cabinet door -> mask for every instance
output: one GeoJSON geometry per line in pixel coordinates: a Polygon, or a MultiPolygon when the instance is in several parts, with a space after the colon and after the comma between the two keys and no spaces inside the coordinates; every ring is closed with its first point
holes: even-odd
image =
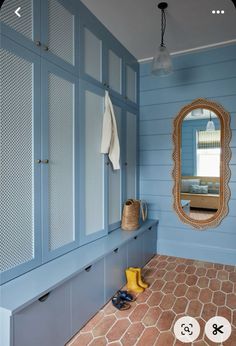
{"type": "Polygon", "coordinates": [[[109,165],[109,184],[108,188],[109,198],[109,202],[108,206],[109,212],[109,231],[119,227],[121,219],[122,199],[123,199],[122,192],[122,154],[122,111],[121,107],[114,104],[113,106],[117,124],[118,134],[120,140],[120,144],[121,160],[120,158],[121,166],[121,170],[113,170],[111,162],[109,165]]]}
{"type": "Polygon", "coordinates": [[[76,235],[75,234],[76,227],[75,210],[76,187],[75,182],[75,145],[77,133],[75,130],[75,113],[77,110],[75,99],[77,84],[76,78],[46,61],[42,60],[42,93],[43,115],[43,123],[42,160],[41,164],[43,176],[43,203],[44,207],[43,211],[44,251],[44,258],[47,259],[63,253],[71,249],[75,246],[76,235]]]}
{"type": "Polygon", "coordinates": [[[133,199],[137,197],[137,115],[133,113],[127,111],[126,116],[126,198],[128,199],[132,198],[133,199]]]}
{"type": "Polygon", "coordinates": [[[27,48],[35,50],[40,55],[40,48],[36,44],[36,42],[40,42],[40,2],[37,0],[5,0],[1,8],[0,13],[1,32],[27,48]],[[19,11],[20,17],[15,14],[15,12],[18,7],[21,7],[19,11]]]}
{"type": "Polygon", "coordinates": [[[157,250],[157,233],[156,226],[152,226],[145,232],[144,232],[142,236],[143,240],[143,257],[144,265],[149,262],[152,257],[156,254],[157,250]]]}
{"type": "Polygon", "coordinates": [[[137,101],[137,71],[132,67],[128,65],[126,65],[126,98],[130,101],[134,103],[138,102],[137,101]]]}
{"type": "Polygon", "coordinates": [[[144,265],[143,258],[143,243],[142,245],[143,239],[141,235],[137,236],[134,236],[134,238],[132,240],[128,242],[128,267],[141,267],[144,265]]]}
{"type": "Polygon", "coordinates": [[[70,325],[70,287],[68,282],[52,291],[48,296],[46,295],[22,310],[13,315],[13,345],[16,346],[40,346],[64,346],[71,336],[70,325]]]}
{"type": "Polygon", "coordinates": [[[80,170],[81,184],[81,192],[80,196],[81,200],[81,206],[82,210],[80,243],[83,244],[103,236],[107,233],[107,211],[108,207],[107,202],[107,170],[105,170],[105,156],[100,153],[101,147],[102,129],[104,109],[104,90],[86,82],[81,82],[80,86],[81,86],[80,112],[81,116],[80,135],[81,158],[82,158],[80,170]]]}
{"type": "Polygon", "coordinates": [[[42,53],[44,57],[61,66],[70,72],[77,73],[79,72],[74,68],[76,64],[78,52],[77,50],[79,38],[78,37],[78,16],[75,9],[70,4],[68,1],[60,0],[43,0],[41,10],[41,35],[42,53]]]}
{"type": "Polygon", "coordinates": [[[72,331],[72,335],[79,331],[84,324],[104,305],[104,258],[88,267],[74,278],[70,281],[71,289],[71,303],[72,331]]]}
{"type": "Polygon", "coordinates": [[[0,56],[1,84],[0,142],[0,228],[1,232],[0,251],[0,271],[2,272],[1,283],[21,274],[39,264],[41,259],[40,254],[40,168],[36,161],[40,156],[40,91],[38,87],[40,80],[40,60],[38,56],[20,46],[3,36],[1,39],[0,56]]]}
{"type": "Polygon", "coordinates": [[[103,80],[103,49],[102,38],[98,35],[99,29],[98,31],[91,25],[83,23],[81,25],[81,38],[80,36],[81,44],[80,56],[82,71],[82,73],[86,79],[97,82],[101,83],[103,80]]]}
{"type": "Polygon", "coordinates": [[[121,247],[116,249],[105,257],[105,300],[108,301],[121,287],[125,285],[126,281],[125,272],[126,267],[127,269],[127,245],[125,245],[121,247]]]}
{"type": "Polygon", "coordinates": [[[122,58],[111,49],[108,49],[108,80],[109,88],[113,91],[120,95],[122,94],[122,58]]]}

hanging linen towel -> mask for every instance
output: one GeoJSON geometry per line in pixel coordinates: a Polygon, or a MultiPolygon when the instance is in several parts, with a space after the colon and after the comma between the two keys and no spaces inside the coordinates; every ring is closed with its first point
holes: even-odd
{"type": "Polygon", "coordinates": [[[120,147],[118,134],[116,121],[113,106],[109,96],[108,91],[105,91],[105,110],[103,120],[102,140],[101,145],[101,153],[106,154],[108,154],[108,156],[112,164],[114,170],[119,170],[120,168],[120,147]]]}

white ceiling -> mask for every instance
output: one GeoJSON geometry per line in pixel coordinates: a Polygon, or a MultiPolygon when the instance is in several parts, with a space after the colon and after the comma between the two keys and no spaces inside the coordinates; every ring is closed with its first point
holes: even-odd
{"type": "MultiPolygon", "coordinates": [[[[168,0],[169,6],[167,10],[167,27],[165,37],[165,42],[169,51],[173,53],[233,40],[236,40],[236,10],[231,0],[168,0]],[[219,10],[225,10],[225,14],[213,15],[211,10],[219,10]]],[[[160,11],[156,5],[161,1],[149,0],[81,0],[127,49],[139,59],[151,58],[160,42],[160,11]]]]}

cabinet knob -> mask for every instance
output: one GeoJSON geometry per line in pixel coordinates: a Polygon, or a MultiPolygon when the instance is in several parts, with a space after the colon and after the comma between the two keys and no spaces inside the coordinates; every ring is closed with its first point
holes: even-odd
{"type": "Polygon", "coordinates": [[[38,159],[34,161],[36,162],[34,163],[40,164],[42,162],[40,161],[42,160],[38,159]]]}
{"type": "Polygon", "coordinates": [[[49,49],[50,48],[46,45],[43,46],[44,51],[48,51],[49,49]]]}
{"type": "Polygon", "coordinates": [[[134,239],[136,240],[138,237],[139,236],[135,236],[134,239]]]}
{"type": "Polygon", "coordinates": [[[118,253],[119,249],[120,248],[116,248],[114,251],[114,253],[118,253]]]}
{"type": "Polygon", "coordinates": [[[106,165],[109,166],[110,162],[108,161],[107,160],[106,165]]]}
{"type": "Polygon", "coordinates": [[[36,46],[41,46],[41,42],[39,41],[35,41],[36,46]]]}
{"type": "Polygon", "coordinates": [[[40,161],[44,164],[48,164],[49,162],[49,160],[47,159],[40,161]]]}
{"type": "Polygon", "coordinates": [[[126,166],[128,166],[128,163],[126,162],[123,164],[126,166]]]}
{"type": "Polygon", "coordinates": [[[106,88],[107,85],[105,81],[103,84],[103,86],[105,86],[106,88]]]}

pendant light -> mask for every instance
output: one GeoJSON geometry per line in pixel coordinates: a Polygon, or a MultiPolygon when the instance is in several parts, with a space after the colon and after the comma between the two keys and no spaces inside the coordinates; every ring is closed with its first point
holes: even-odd
{"type": "Polygon", "coordinates": [[[162,2],[158,4],[158,8],[161,10],[161,42],[155,55],[152,62],[152,74],[153,74],[157,76],[163,76],[167,75],[171,73],[173,68],[172,66],[172,62],[170,56],[170,55],[164,43],[164,37],[166,26],[166,17],[165,10],[168,6],[167,2],[162,2]]]}
{"type": "Polygon", "coordinates": [[[213,121],[212,122],[211,112],[210,110],[210,118],[208,122],[206,127],[206,131],[215,131],[215,125],[213,121]]]}

